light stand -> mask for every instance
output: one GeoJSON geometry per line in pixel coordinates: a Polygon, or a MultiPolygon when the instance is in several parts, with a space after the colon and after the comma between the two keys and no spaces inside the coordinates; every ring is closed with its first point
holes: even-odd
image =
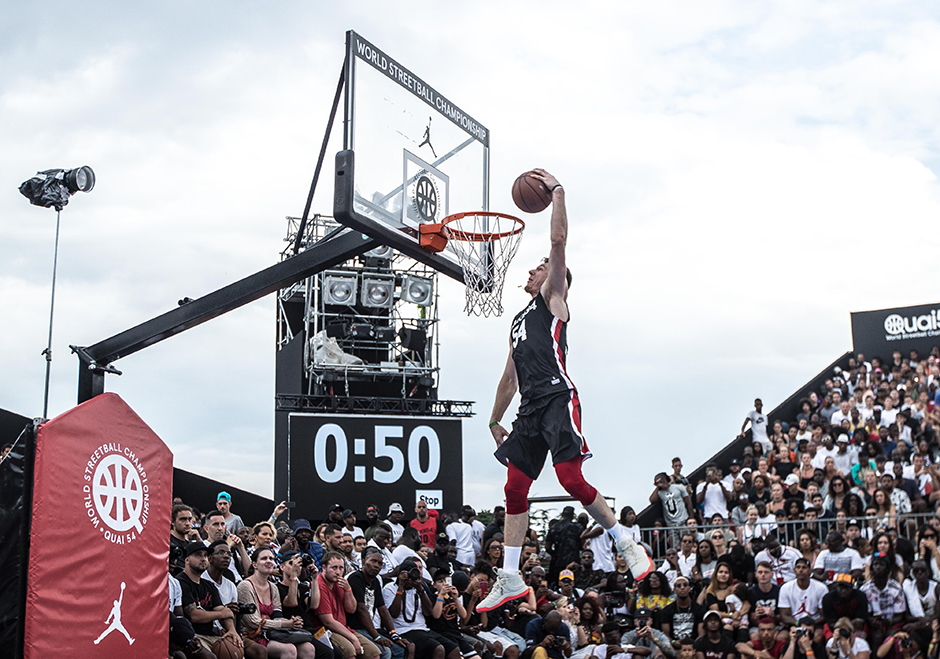
{"type": "Polygon", "coordinates": [[[48,338],[46,349],[42,353],[45,357],[46,361],[43,408],[43,418],[48,418],[48,407],[49,391],[51,372],[51,366],[53,357],[52,350],[53,322],[54,310],[58,244],[59,240],[60,218],[61,210],[57,208],[57,213],[52,281],[48,338]]]}

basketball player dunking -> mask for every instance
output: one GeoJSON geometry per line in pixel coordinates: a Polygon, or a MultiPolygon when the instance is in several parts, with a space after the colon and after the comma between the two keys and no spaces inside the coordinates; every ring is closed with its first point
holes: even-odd
{"type": "Polygon", "coordinates": [[[566,302],[571,277],[565,262],[567,223],[564,189],[553,175],[542,169],[534,169],[531,175],[541,180],[552,195],[552,212],[550,230],[551,246],[548,258],[530,272],[524,289],[533,299],[512,321],[509,358],[498,386],[489,427],[497,444],[496,457],[508,467],[504,545],[504,566],[488,595],[476,608],[481,611],[491,610],[526,593],[527,587],[519,571],[521,549],[528,526],[528,493],[532,482],[538,478],[548,452],[552,454],[554,468],[560,482],[567,492],[577,499],[614,540],[617,550],[626,560],[635,578],[639,580],[654,568],[646,553],[617,521],[604,499],[583,477],[580,463],[591,455],[580,429],[580,406],[577,391],[566,372],[568,308],[566,302]],[[518,389],[522,398],[511,434],[499,423],[518,389]]]}

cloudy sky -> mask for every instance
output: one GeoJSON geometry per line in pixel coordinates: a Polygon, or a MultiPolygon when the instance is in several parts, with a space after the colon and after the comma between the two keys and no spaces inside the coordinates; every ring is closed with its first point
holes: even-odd
{"type": "MultiPolygon", "coordinates": [[[[932,282],[937,245],[940,90],[940,10],[931,2],[725,2],[535,4],[370,2],[188,3],[10,3],[0,24],[0,319],[0,406],[31,417],[41,413],[55,212],[30,206],[16,188],[37,170],[91,164],[99,178],[94,193],[73,198],[62,218],[50,416],[74,406],[78,366],[67,345],[89,345],[174,307],[181,296],[198,297],[276,262],[286,231],[285,216],[301,214],[343,56],[345,30],[353,28],[481,121],[492,131],[491,208],[510,211],[509,185],[518,173],[539,165],[554,172],[569,191],[569,263],[576,279],[571,296],[570,371],[582,394],[585,431],[596,456],[584,466],[587,477],[620,505],[643,507],[654,475],[677,453],[692,468],[733,438],[756,395],[772,408],[852,345],[848,312],[938,301],[932,282]]],[[[107,381],[169,444],[179,466],[270,496],[273,488],[274,300],[270,297],[116,363],[125,374],[107,381]]],[[[477,416],[464,423],[464,456],[493,448],[486,424],[507,343],[508,319],[466,319],[458,285],[443,282],[440,397],[477,401],[477,416]]],[[[531,222],[509,277],[504,304],[514,311],[527,301],[515,284],[548,248],[546,213],[531,222]]],[[[493,459],[465,467],[465,499],[482,509],[500,502],[503,471],[493,459]]],[[[330,212],[332,190],[322,184],[312,210],[330,212]]],[[[562,492],[548,471],[532,494],[562,492]]]]}

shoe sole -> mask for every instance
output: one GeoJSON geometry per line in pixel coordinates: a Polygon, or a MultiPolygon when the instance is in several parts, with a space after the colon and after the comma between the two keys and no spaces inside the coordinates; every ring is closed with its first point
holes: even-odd
{"type": "MultiPolygon", "coordinates": [[[[654,570],[655,566],[654,562],[649,558],[649,564],[646,570],[640,576],[634,575],[635,581],[640,581],[646,577],[650,573],[654,570]]],[[[631,571],[632,574],[632,568],[631,571]]]]}
{"type": "Polygon", "coordinates": [[[526,588],[517,594],[507,596],[495,604],[491,606],[485,608],[477,606],[476,610],[480,612],[487,612],[498,608],[504,604],[508,602],[523,596],[528,592],[528,588],[526,588]]]}

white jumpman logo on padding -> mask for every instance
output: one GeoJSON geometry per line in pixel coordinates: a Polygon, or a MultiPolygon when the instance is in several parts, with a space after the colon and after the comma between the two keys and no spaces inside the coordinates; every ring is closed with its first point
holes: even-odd
{"type": "Polygon", "coordinates": [[[123,626],[121,622],[121,608],[125,587],[125,582],[121,582],[121,592],[118,600],[113,601],[113,606],[109,615],[105,622],[106,624],[110,623],[106,630],[94,641],[95,646],[103,639],[114,630],[120,631],[128,641],[131,646],[135,639],[131,638],[129,634],[123,626]]]}

